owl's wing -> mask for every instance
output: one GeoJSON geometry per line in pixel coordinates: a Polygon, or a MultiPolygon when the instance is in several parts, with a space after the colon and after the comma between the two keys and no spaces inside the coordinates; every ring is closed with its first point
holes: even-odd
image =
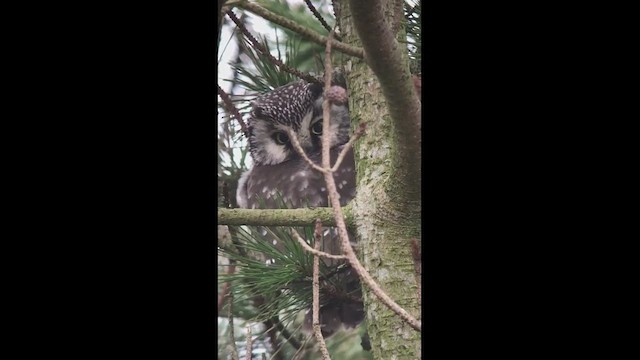
{"type": "MultiPolygon", "coordinates": [[[[303,159],[294,159],[280,164],[256,166],[242,175],[238,185],[237,200],[239,206],[245,208],[281,208],[283,201],[288,208],[319,207],[328,207],[328,195],[323,174],[310,168],[303,159]]],[[[323,334],[328,337],[344,324],[348,327],[356,327],[364,318],[359,279],[356,273],[345,264],[344,260],[323,259],[324,263],[337,270],[330,278],[324,281],[325,289],[333,288],[332,293],[322,292],[320,314],[323,334]]],[[[350,149],[334,177],[342,206],[346,205],[355,195],[355,167],[353,153],[350,149]]],[[[341,254],[340,243],[336,228],[324,228],[321,250],[334,254],[341,254]]],[[[271,243],[281,251],[286,251],[277,236],[273,236],[273,228],[257,227],[262,239],[271,243]]],[[[343,147],[339,147],[331,150],[332,164],[343,147]]],[[[321,164],[321,154],[310,154],[311,161],[321,164]]],[[[310,328],[311,320],[311,313],[309,313],[305,322],[310,328]]],[[[350,240],[354,243],[354,237],[350,233],[350,240]]]]}

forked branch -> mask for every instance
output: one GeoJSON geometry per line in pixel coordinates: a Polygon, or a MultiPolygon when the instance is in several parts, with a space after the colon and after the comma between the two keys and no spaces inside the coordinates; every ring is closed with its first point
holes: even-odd
{"type": "MultiPolygon", "coordinates": [[[[323,126],[322,149],[322,167],[316,170],[323,172],[328,193],[340,239],[343,253],[347,258],[352,267],[358,274],[360,278],[382,302],[415,329],[421,332],[421,322],[417,320],[385,293],[361,264],[358,259],[350,244],[343,213],[340,205],[338,192],[332,172],[332,167],[330,163],[330,104],[331,100],[329,96],[325,96],[323,104],[323,126]]],[[[329,35],[326,45],[325,72],[325,94],[328,94],[331,87],[331,76],[332,72],[330,56],[331,52],[333,29],[329,35]]],[[[302,157],[307,159],[302,148],[298,146],[296,149],[302,157]]],[[[317,165],[312,167],[316,169],[317,165]]],[[[364,131],[363,129],[358,132],[364,131]]]]}

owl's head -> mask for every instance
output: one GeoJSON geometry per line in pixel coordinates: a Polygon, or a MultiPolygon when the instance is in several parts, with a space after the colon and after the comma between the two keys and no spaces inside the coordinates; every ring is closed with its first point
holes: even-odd
{"type": "MultiPolygon", "coordinates": [[[[259,165],[274,165],[299,157],[289,138],[288,129],[293,130],[299,142],[308,155],[321,153],[323,112],[322,108],[323,98],[323,85],[309,83],[302,80],[281,87],[261,96],[254,101],[250,119],[248,123],[248,138],[251,153],[255,163],[259,165]]],[[[347,143],[349,139],[350,124],[348,109],[346,105],[331,104],[331,113],[330,140],[331,148],[347,143]]]]}

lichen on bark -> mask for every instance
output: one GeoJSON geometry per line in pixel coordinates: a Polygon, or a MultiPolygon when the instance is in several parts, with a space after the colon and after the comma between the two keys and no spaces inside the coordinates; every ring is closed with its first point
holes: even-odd
{"type": "MultiPolygon", "coordinates": [[[[396,167],[398,161],[420,161],[420,154],[408,154],[408,150],[413,148],[405,146],[402,132],[392,118],[380,85],[373,71],[363,59],[350,58],[348,69],[349,105],[353,128],[357,129],[361,122],[367,123],[367,133],[356,143],[355,152],[357,167],[357,194],[351,205],[359,242],[362,247],[360,257],[365,267],[383,290],[401,306],[416,317],[420,319],[420,307],[417,295],[417,288],[410,242],[414,237],[420,240],[421,233],[419,173],[416,178],[406,169],[420,169],[420,165],[403,163],[396,167]]],[[[375,359],[420,359],[421,348],[420,333],[409,326],[368,291],[364,291],[364,298],[366,309],[368,331],[372,346],[372,352],[375,359]]],[[[355,30],[349,1],[341,0],[339,24],[344,43],[354,46],[363,46],[355,30]]],[[[388,12],[398,8],[393,0],[387,0],[388,12]]]]}

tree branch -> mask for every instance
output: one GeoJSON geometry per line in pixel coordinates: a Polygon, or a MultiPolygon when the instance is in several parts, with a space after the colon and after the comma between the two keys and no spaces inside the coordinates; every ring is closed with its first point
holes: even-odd
{"type": "Polygon", "coordinates": [[[403,180],[395,183],[402,188],[395,191],[395,195],[404,196],[419,201],[421,185],[421,137],[420,133],[421,107],[414,87],[414,83],[409,69],[405,46],[398,42],[385,13],[386,2],[382,0],[349,0],[354,25],[365,51],[365,60],[379,80],[383,94],[388,106],[393,123],[392,129],[396,134],[394,144],[399,150],[392,152],[398,156],[394,159],[393,178],[403,180]]]}
{"type": "Polygon", "coordinates": [[[252,336],[251,325],[248,325],[246,331],[247,331],[246,338],[247,339],[246,344],[246,351],[245,360],[252,360],[253,356],[252,351],[252,336]]]}
{"type": "MultiPolygon", "coordinates": [[[[359,274],[360,278],[382,302],[415,329],[421,332],[421,322],[417,320],[385,293],[361,264],[351,246],[338,196],[337,188],[333,176],[331,172],[324,172],[324,176],[331,205],[333,208],[334,216],[341,242],[342,251],[348,258],[349,262],[353,268],[359,274]]],[[[329,97],[325,96],[323,104],[323,126],[322,149],[322,167],[325,169],[331,169],[330,158],[330,139],[329,135],[330,131],[330,101],[329,97]]],[[[325,94],[331,87],[331,41],[328,41],[326,45],[325,72],[325,94]]],[[[328,35],[331,38],[333,31],[328,35]]]]}
{"type": "MultiPolygon", "coordinates": [[[[311,11],[313,14],[327,31],[331,31],[331,28],[320,14],[312,3],[311,0],[304,0],[307,6],[311,11]]],[[[335,38],[340,41],[341,41],[340,37],[336,35],[335,38]]]]}
{"type": "MultiPolygon", "coordinates": [[[[326,226],[335,226],[336,224],[333,213],[331,208],[322,207],[318,208],[280,209],[231,209],[217,208],[217,220],[219,225],[242,225],[265,226],[308,226],[313,224],[316,219],[320,219],[326,226]]],[[[345,222],[350,225],[353,224],[353,218],[351,214],[351,206],[344,207],[344,213],[346,217],[345,222]]]]}
{"type": "MultiPolygon", "coordinates": [[[[284,17],[278,15],[253,2],[246,1],[237,3],[237,6],[262,17],[267,20],[293,31],[318,44],[323,45],[327,43],[327,37],[323,36],[312,30],[284,17]]],[[[336,50],[355,57],[362,58],[364,57],[364,50],[360,48],[354,47],[334,40],[332,43],[336,50]]]]}
{"type": "MultiPolygon", "coordinates": [[[[314,332],[320,348],[323,360],[330,360],[330,358],[321,330],[319,319],[319,256],[314,255],[313,262],[313,305],[312,324],[314,332]]],[[[315,228],[316,240],[314,244],[314,250],[319,252],[320,246],[320,241],[317,240],[322,227],[317,225],[322,224],[318,221],[315,228]]]]}
{"type": "Polygon", "coordinates": [[[231,360],[239,360],[238,354],[235,341],[234,329],[233,304],[233,292],[229,290],[228,297],[228,309],[229,331],[229,339],[228,350],[231,354],[231,360]]]}
{"type": "Polygon", "coordinates": [[[361,123],[358,129],[348,142],[343,148],[330,171],[335,173],[338,169],[349,150],[353,145],[357,139],[358,139],[363,135],[366,128],[366,123],[361,123]]]}
{"type": "MultiPolygon", "coordinates": [[[[304,249],[314,255],[332,259],[345,259],[347,258],[343,255],[335,255],[320,251],[310,247],[306,242],[298,233],[295,229],[292,229],[291,234],[303,247],[304,249]]],[[[316,241],[318,241],[317,238],[316,241]]]]}
{"type": "Polygon", "coordinates": [[[290,128],[288,128],[287,131],[288,136],[294,148],[307,164],[312,168],[318,171],[323,173],[327,171],[323,168],[315,164],[307,155],[298,141],[296,133],[290,128]]]}

